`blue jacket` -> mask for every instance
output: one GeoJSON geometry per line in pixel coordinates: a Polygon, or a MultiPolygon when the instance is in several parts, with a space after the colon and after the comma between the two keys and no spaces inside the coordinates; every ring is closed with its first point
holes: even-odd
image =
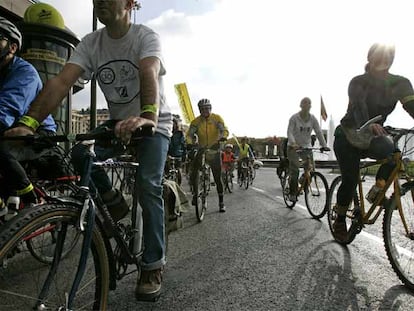
{"type": "Polygon", "coordinates": [[[186,147],[185,141],[185,137],[182,131],[174,131],[172,136],[171,139],[169,147],[169,155],[173,156],[174,157],[183,157],[185,153],[186,147]]]}
{"type": "MultiPolygon", "coordinates": [[[[15,56],[12,61],[6,69],[0,73],[0,130],[1,132],[16,124],[19,120],[29,109],[30,105],[42,88],[42,82],[37,71],[30,63],[19,57],[15,56]]],[[[51,115],[50,115],[41,123],[41,128],[46,130],[55,131],[57,127],[51,115]]]]}

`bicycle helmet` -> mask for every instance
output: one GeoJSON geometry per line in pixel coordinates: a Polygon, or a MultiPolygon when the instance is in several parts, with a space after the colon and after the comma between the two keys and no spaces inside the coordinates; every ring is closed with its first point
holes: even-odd
{"type": "Polygon", "coordinates": [[[198,105],[199,109],[204,108],[204,107],[211,108],[211,104],[209,99],[201,99],[200,101],[199,99],[198,105]]]}
{"type": "Polygon", "coordinates": [[[226,144],[225,147],[225,148],[229,148],[233,149],[233,145],[229,143],[230,144],[226,144]]]}
{"type": "Polygon", "coordinates": [[[22,37],[21,33],[17,28],[15,25],[5,18],[0,16],[0,31],[12,41],[18,44],[18,49],[20,49],[22,45],[22,37]]]}

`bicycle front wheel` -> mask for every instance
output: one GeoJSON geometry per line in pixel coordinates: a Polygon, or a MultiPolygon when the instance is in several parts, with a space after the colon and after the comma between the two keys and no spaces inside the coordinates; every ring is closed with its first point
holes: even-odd
{"type": "Polygon", "coordinates": [[[327,211],[328,191],[328,184],[325,177],[321,173],[317,172],[312,172],[310,176],[310,181],[305,186],[305,201],[307,209],[312,217],[315,219],[319,219],[323,217],[327,211]]]}
{"type": "MultiPolygon", "coordinates": [[[[43,228],[40,228],[29,237],[25,238],[27,248],[36,259],[46,264],[52,263],[54,252],[53,253],[54,248],[45,248],[44,245],[52,245],[56,243],[57,237],[57,228],[49,224],[43,228]]],[[[68,197],[74,194],[79,189],[74,183],[66,182],[64,183],[52,183],[45,188],[45,189],[50,196],[57,197],[61,196],[68,197]]],[[[79,237],[79,231],[69,235],[65,242],[65,247],[63,250],[62,257],[64,258],[75,246],[79,237]],[[71,243],[69,239],[72,239],[71,243]]]]}
{"type": "Polygon", "coordinates": [[[286,173],[281,176],[282,192],[283,197],[286,207],[287,207],[291,209],[295,206],[296,202],[297,201],[291,201],[290,198],[290,185],[289,187],[290,181],[290,176],[285,172],[286,173]]]}
{"type": "MultiPolygon", "coordinates": [[[[0,234],[0,296],[2,307],[11,310],[54,310],[65,309],[66,297],[70,291],[78,266],[83,238],[75,238],[77,242],[73,250],[58,262],[56,271],[51,271],[51,265],[42,263],[32,257],[26,247],[24,240],[35,234],[44,228],[50,226],[54,227],[60,241],[66,235],[63,245],[63,253],[67,243],[72,244],[74,235],[84,235],[78,228],[80,212],[78,207],[67,204],[47,204],[25,209],[3,227],[0,234]],[[46,288],[42,300],[39,297],[42,287],[46,288]],[[45,283],[49,274],[51,275],[47,284],[45,283]]],[[[92,235],[92,242],[87,259],[85,271],[77,294],[74,299],[72,309],[77,310],[106,310],[109,287],[109,266],[105,243],[99,228],[95,224],[92,235]]],[[[57,244],[50,244],[50,239],[45,239],[45,245],[36,244],[42,248],[41,253],[54,253],[57,244]]]]}
{"type": "Polygon", "coordinates": [[[357,234],[357,231],[350,230],[354,220],[355,222],[359,214],[359,210],[360,206],[358,193],[355,191],[354,197],[347,211],[345,220],[348,233],[347,239],[343,240],[339,239],[335,237],[333,226],[334,223],[338,217],[336,201],[336,198],[339,186],[341,185],[342,180],[342,176],[337,176],[332,182],[329,192],[327,206],[327,214],[329,227],[333,237],[339,243],[343,245],[350,244],[355,238],[357,234]]]}
{"type": "Polygon", "coordinates": [[[400,202],[393,196],[390,203],[385,205],[385,212],[383,222],[383,234],[385,249],[389,260],[393,269],[399,278],[406,286],[412,290],[414,290],[414,189],[410,189],[406,194],[401,196],[401,200],[400,202]],[[398,205],[401,201],[401,206],[398,205]]]}
{"type": "Polygon", "coordinates": [[[230,193],[232,193],[233,189],[233,183],[230,171],[225,171],[224,176],[224,181],[225,189],[230,193]]]}
{"type": "Polygon", "coordinates": [[[195,196],[195,202],[196,217],[199,222],[200,222],[204,219],[205,211],[205,202],[206,198],[204,196],[205,179],[206,179],[202,171],[198,171],[193,186],[193,196],[195,196]]]}

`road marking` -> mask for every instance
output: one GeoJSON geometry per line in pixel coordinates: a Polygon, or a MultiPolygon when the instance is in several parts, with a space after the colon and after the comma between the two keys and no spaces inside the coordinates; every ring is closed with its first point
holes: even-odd
{"type": "MultiPolygon", "coordinates": [[[[375,235],[369,233],[363,230],[362,230],[360,234],[361,235],[368,239],[383,245],[384,243],[383,239],[375,235]]],[[[400,246],[396,245],[399,254],[404,255],[408,257],[414,258],[414,253],[407,249],[400,246]]],[[[267,192],[262,189],[254,187],[250,187],[254,190],[261,193],[265,193],[267,192]]],[[[298,207],[304,210],[308,209],[304,205],[296,203],[295,207],[298,207]]],[[[281,200],[284,204],[284,200],[283,197],[279,196],[275,196],[275,198],[281,200]]]]}
{"type": "Polygon", "coordinates": [[[267,193],[262,189],[251,186],[253,187],[250,188],[258,192],[263,193],[267,193]]]}

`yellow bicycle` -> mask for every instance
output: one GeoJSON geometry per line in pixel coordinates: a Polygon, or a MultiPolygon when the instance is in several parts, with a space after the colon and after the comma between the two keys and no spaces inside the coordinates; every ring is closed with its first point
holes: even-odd
{"type": "Polygon", "coordinates": [[[328,203],[328,221],[330,229],[336,241],[341,244],[350,244],[366,225],[374,224],[384,209],[383,227],[382,225],[384,243],[387,256],[394,270],[402,282],[410,289],[414,291],[414,178],[407,173],[407,168],[408,160],[404,156],[413,152],[413,148],[409,146],[408,141],[413,138],[414,130],[399,129],[390,127],[385,127],[386,131],[393,137],[394,142],[397,147],[398,141],[405,137],[402,151],[396,148],[392,156],[386,159],[362,165],[361,169],[374,165],[382,164],[393,161],[395,166],[385,185],[384,189],[379,192],[374,201],[370,206],[366,207],[365,204],[363,189],[363,179],[360,172],[360,176],[358,186],[353,199],[346,213],[346,220],[348,232],[347,238],[343,240],[336,238],[333,232],[333,224],[337,218],[336,201],[336,194],[341,182],[341,177],[339,176],[333,180],[330,189],[328,203]],[[387,191],[392,193],[388,199],[387,195],[387,191]]]}
{"type": "MultiPolygon", "coordinates": [[[[315,165],[312,154],[313,150],[321,150],[318,148],[302,148],[297,152],[306,152],[307,155],[303,165],[304,171],[299,180],[299,186],[297,192],[297,196],[305,193],[305,203],[309,213],[315,219],[321,219],[326,213],[327,209],[328,195],[329,190],[327,181],[322,173],[315,171],[315,165]]],[[[283,197],[286,207],[291,208],[295,206],[297,199],[292,201],[290,194],[290,178],[288,165],[285,165],[278,174],[281,182],[282,187],[283,197]]]]}

